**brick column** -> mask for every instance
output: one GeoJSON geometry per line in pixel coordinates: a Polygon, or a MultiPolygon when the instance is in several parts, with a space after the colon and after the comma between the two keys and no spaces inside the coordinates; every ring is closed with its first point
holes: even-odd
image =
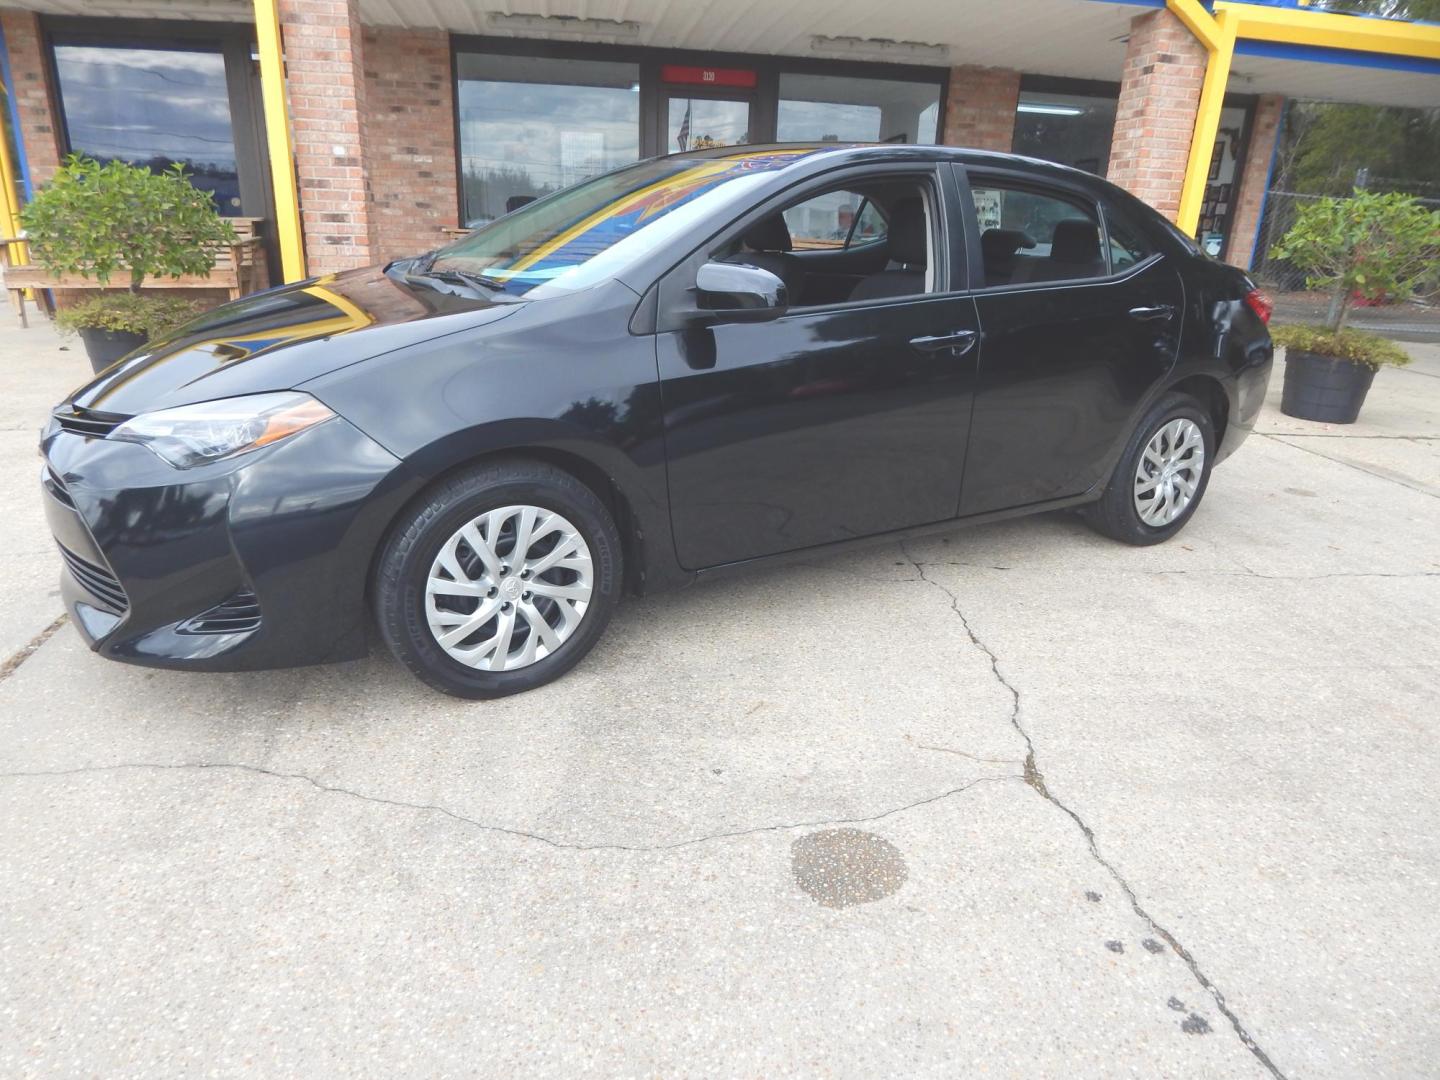
{"type": "Polygon", "coordinates": [[[1170,11],[1161,9],[1133,18],[1124,64],[1107,177],[1173,219],[1177,213],[1207,61],[1206,49],[1170,11]]]}
{"type": "Polygon", "coordinates": [[[279,0],[289,105],[307,268],[313,276],[377,262],[369,189],[370,182],[364,122],[367,114],[363,73],[363,39],[359,19],[359,0],[279,0]]]}
{"type": "Polygon", "coordinates": [[[364,35],[367,143],[373,192],[372,213],[378,261],[426,251],[451,239],[441,231],[458,223],[458,200],[453,95],[449,83],[451,70],[449,36],[443,31],[366,28],[364,35]]]}
{"type": "Polygon", "coordinates": [[[1226,256],[1227,262],[1246,270],[1251,268],[1275,147],[1280,134],[1285,105],[1284,96],[1261,95],[1256,104],[1245,160],[1240,165],[1237,177],[1238,195],[1226,256]]]}
{"type": "Polygon", "coordinates": [[[1020,73],[1009,69],[963,66],[951,69],[941,142],[946,145],[1007,152],[1012,148],[1016,109],[1020,90],[1020,73]]]}
{"type": "Polygon", "coordinates": [[[13,81],[20,126],[17,136],[22,142],[32,182],[38,186],[48,181],[60,165],[60,135],[54,91],[49,82],[38,18],[34,11],[2,10],[0,15],[13,81]]]}

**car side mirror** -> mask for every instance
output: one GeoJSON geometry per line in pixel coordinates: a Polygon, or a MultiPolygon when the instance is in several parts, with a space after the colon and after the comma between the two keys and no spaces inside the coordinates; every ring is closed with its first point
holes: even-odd
{"type": "Polygon", "coordinates": [[[723,323],[760,322],[773,320],[783,315],[788,306],[787,287],[780,277],[765,269],[741,263],[707,262],[697,270],[695,290],[697,306],[695,313],[697,321],[723,323]]]}

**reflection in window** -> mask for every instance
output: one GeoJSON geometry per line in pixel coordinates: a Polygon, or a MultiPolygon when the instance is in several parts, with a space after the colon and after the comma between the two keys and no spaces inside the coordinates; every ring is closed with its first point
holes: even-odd
{"type": "Polygon", "coordinates": [[[456,56],[459,85],[459,137],[462,170],[464,221],[468,227],[488,222],[533,199],[634,161],[639,157],[639,70],[636,64],[463,53],[456,56]]]}
{"type": "Polygon", "coordinates": [[[61,100],[71,149],[101,161],[122,160],[158,171],[178,162],[186,166],[196,187],[213,193],[220,213],[237,214],[242,211],[223,54],[217,51],[59,45],[54,49],[61,100]]]}
{"type": "Polygon", "coordinates": [[[787,73],[780,75],[780,96],[777,124],[778,141],[794,141],[936,143],[940,93],[939,83],[787,73]]]}
{"type": "Polygon", "coordinates": [[[1101,176],[1106,174],[1116,114],[1117,98],[1021,91],[1013,135],[1013,152],[1071,166],[1101,176]]]}
{"type": "Polygon", "coordinates": [[[750,108],[748,101],[704,98],[688,98],[675,93],[669,98],[668,113],[669,146],[666,153],[740,145],[749,142],[750,108]]]}

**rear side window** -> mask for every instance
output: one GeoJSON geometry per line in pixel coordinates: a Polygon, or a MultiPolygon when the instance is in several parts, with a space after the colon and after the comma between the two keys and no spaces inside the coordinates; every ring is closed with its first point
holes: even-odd
{"type": "Polygon", "coordinates": [[[1109,253],[1112,270],[1116,272],[1142,262],[1155,252],[1155,248],[1132,221],[1107,204],[1105,214],[1109,244],[1109,253]]]}
{"type": "Polygon", "coordinates": [[[1057,192],[985,179],[973,179],[971,190],[977,217],[987,287],[1102,277],[1110,272],[1101,242],[1099,219],[1093,204],[1057,192]]]}

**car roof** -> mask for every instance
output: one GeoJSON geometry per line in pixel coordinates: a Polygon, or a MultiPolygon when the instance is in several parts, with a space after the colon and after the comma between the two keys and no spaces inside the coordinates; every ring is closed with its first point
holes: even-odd
{"type": "Polygon", "coordinates": [[[705,148],[667,155],[677,159],[772,162],[775,157],[782,154],[792,159],[787,168],[810,172],[817,167],[828,168],[850,163],[949,161],[959,164],[1014,169],[1110,188],[1115,187],[1095,174],[1050,161],[1005,152],[932,144],[866,143],[861,142],[790,142],[705,148]]]}

